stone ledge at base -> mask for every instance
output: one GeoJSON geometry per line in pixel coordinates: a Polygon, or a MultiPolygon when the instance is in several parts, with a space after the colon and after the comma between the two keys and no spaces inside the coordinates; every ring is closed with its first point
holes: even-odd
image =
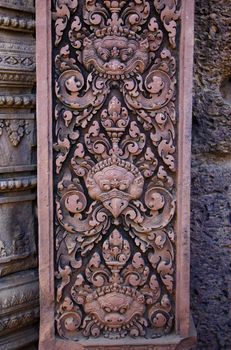
{"type": "Polygon", "coordinates": [[[46,341],[42,344],[40,343],[39,349],[42,350],[48,349],[51,350],[66,350],[68,345],[68,350],[145,350],[190,350],[195,346],[196,342],[196,330],[193,321],[191,320],[190,328],[190,332],[189,336],[184,338],[179,336],[175,334],[171,334],[167,336],[150,340],[151,339],[146,339],[138,338],[134,339],[130,338],[124,339],[117,339],[115,345],[115,340],[111,340],[103,338],[89,339],[80,340],[76,342],[72,341],[67,342],[59,338],[55,338],[54,342],[46,341]]]}

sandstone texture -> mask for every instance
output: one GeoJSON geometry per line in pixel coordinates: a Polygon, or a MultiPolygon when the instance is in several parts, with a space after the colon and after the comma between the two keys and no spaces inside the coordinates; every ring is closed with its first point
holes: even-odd
{"type": "Polygon", "coordinates": [[[230,268],[231,264],[231,214],[230,210],[231,190],[230,180],[231,176],[231,76],[231,62],[230,58],[231,48],[231,21],[230,2],[226,0],[197,0],[196,4],[195,23],[195,49],[194,82],[192,165],[191,254],[191,307],[198,334],[198,344],[196,349],[223,350],[231,350],[231,316],[230,312],[231,274],[230,268]]]}
{"type": "MultiPolygon", "coordinates": [[[[195,29],[194,97],[193,104],[192,154],[191,257],[191,308],[198,335],[198,344],[194,350],[231,350],[231,210],[231,71],[231,0],[196,0],[195,29]]],[[[33,89],[35,81],[35,61],[25,56],[29,52],[34,58],[34,2],[30,0],[0,0],[0,6],[2,42],[0,46],[1,55],[0,66],[0,106],[2,117],[7,119],[9,114],[24,113],[33,131],[35,97],[33,89]],[[10,51],[19,53],[14,59],[10,51]],[[18,18],[26,20],[19,23],[18,18]],[[24,62],[23,66],[17,62],[24,62]]],[[[38,331],[36,325],[38,318],[38,285],[35,254],[35,213],[26,207],[25,211],[31,214],[23,217],[30,220],[25,230],[30,233],[30,249],[23,258],[18,256],[7,258],[3,243],[11,241],[12,228],[7,230],[3,227],[4,241],[1,245],[0,269],[2,280],[0,295],[3,306],[0,315],[0,350],[14,349],[33,350],[37,349],[38,331]],[[24,308],[26,313],[20,312],[24,308]]],[[[27,186],[19,191],[10,185],[1,192],[3,197],[8,190],[16,197],[23,193],[35,196],[35,185],[32,180],[35,175],[34,141],[32,137],[34,132],[26,133],[25,123],[19,124],[22,138],[15,140],[8,137],[5,119],[0,124],[2,154],[0,167],[5,168],[0,180],[5,181],[13,172],[23,181],[28,177],[27,186]],[[9,153],[12,164],[10,163],[5,150],[8,146],[13,151],[9,153]],[[22,171],[21,164],[29,166],[22,171]],[[19,149],[29,150],[23,152],[19,149]]],[[[0,212],[13,211],[16,221],[18,216],[15,207],[22,208],[20,203],[2,203],[0,212]]]]}

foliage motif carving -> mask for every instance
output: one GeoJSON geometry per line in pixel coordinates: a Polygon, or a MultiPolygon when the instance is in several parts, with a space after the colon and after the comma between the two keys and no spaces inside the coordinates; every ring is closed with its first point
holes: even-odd
{"type": "Polygon", "coordinates": [[[97,337],[102,336],[113,339],[127,337],[158,337],[171,332],[174,320],[174,237],[176,149],[175,131],[176,117],[176,65],[175,53],[177,26],[180,10],[177,0],[137,1],[56,0],[54,8],[54,87],[56,102],[54,107],[55,129],[56,232],[57,304],[56,322],[58,335],[76,341],[81,337],[97,337]]]}

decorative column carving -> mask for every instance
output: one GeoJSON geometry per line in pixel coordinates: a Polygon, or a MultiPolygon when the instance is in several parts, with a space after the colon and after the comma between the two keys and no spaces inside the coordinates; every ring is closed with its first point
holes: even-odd
{"type": "Polygon", "coordinates": [[[35,325],[39,318],[38,285],[36,247],[36,225],[35,206],[37,179],[36,175],[35,98],[34,90],[35,82],[35,40],[33,36],[35,27],[34,13],[35,9],[32,0],[17,1],[9,0],[1,0],[0,5],[0,33],[1,38],[0,47],[0,175],[0,273],[1,280],[0,287],[0,349],[16,349],[23,348],[36,341],[38,336],[35,325]]]}
{"type": "MultiPolygon", "coordinates": [[[[184,186],[184,179],[189,180],[189,174],[182,172],[184,164],[189,165],[189,153],[181,160],[181,148],[186,150],[183,139],[190,130],[190,116],[184,111],[186,100],[190,107],[190,86],[185,88],[183,79],[188,75],[191,80],[192,56],[192,21],[185,23],[190,10],[193,11],[192,2],[164,1],[96,1],[64,1],[58,0],[53,2],[52,14],[43,0],[38,6],[38,37],[37,55],[38,64],[43,54],[49,60],[44,72],[38,70],[38,112],[41,123],[45,115],[48,120],[38,131],[40,162],[45,161],[48,177],[43,175],[41,166],[39,174],[39,202],[41,269],[41,292],[50,294],[41,308],[40,350],[49,346],[61,349],[68,345],[72,349],[96,349],[96,341],[100,349],[110,349],[119,344],[125,349],[172,349],[189,348],[195,340],[189,329],[188,280],[188,248],[182,247],[184,230],[188,233],[189,220],[183,215],[178,217],[184,202],[176,202],[185,190],[187,207],[189,199],[189,185],[184,186]],[[182,317],[178,303],[180,293],[184,293],[185,325],[181,324],[182,317]],[[184,51],[189,56],[188,74],[184,70],[184,51]],[[44,259],[50,263],[49,277],[44,271],[44,259]],[[43,145],[45,134],[53,144],[53,153],[49,144],[43,145]],[[43,251],[47,241],[51,253],[48,257],[48,250],[43,251]],[[180,280],[176,275],[181,273],[186,275],[180,280]],[[41,106],[46,95],[49,101],[41,106]],[[44,85],[45,74],[49,83],[44,85]],[[187,265],[185,271],[182,265],[183,261],[187,265]],[[51,28],[49,22],[52,16],[53,21],[51,28]],[[54,161],[53,174],[51,156],[54,161]],[[53,300],[54,310],[49,303],[53,300]],[[186,35],[189,43],[183,41],[186,35]],[[49,289],[44,285],[49,282],[49,289]]],[[[188,246],[188,238],[186,234],[184,243],[188,246]]]]}

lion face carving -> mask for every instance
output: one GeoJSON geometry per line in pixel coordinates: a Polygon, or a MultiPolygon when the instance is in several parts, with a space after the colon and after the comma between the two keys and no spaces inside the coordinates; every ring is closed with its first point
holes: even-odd
{"type": "Polygon", "coordinates": [[[129,37],[117,34],[108,35],[101,37],[100,33],[98,33],[99,38],[94,35],[84,39],[83,59],[84,63],[88,70],[92,65],[99,73],[108,75],[115,79],[120,79],[121,75],[128,75],[132,72],[138,71],[136,72],[142,73],[145,69],[148,62],[149,55],[148,54],[148,49],[149,45],[147,39],[141,39],[137,34],[131,35],[129,37]]]}
{"type": "Polygon", "coordinates": [[[123,294],[127,291],[125,289],[123,293],[113,291],[106,294],[95,299],[90,295],[86,298],[86,302],[84,306],[85,312],[93,316],[104,326],[108,326],[114,331],[116,331],[124,326],[128,328],[132,321],[138,317],[140,318],[143,314],[145,310],[145,304],[144,299],[141,295],[136,298],[132,297],[132,293],[123,294]]]}

